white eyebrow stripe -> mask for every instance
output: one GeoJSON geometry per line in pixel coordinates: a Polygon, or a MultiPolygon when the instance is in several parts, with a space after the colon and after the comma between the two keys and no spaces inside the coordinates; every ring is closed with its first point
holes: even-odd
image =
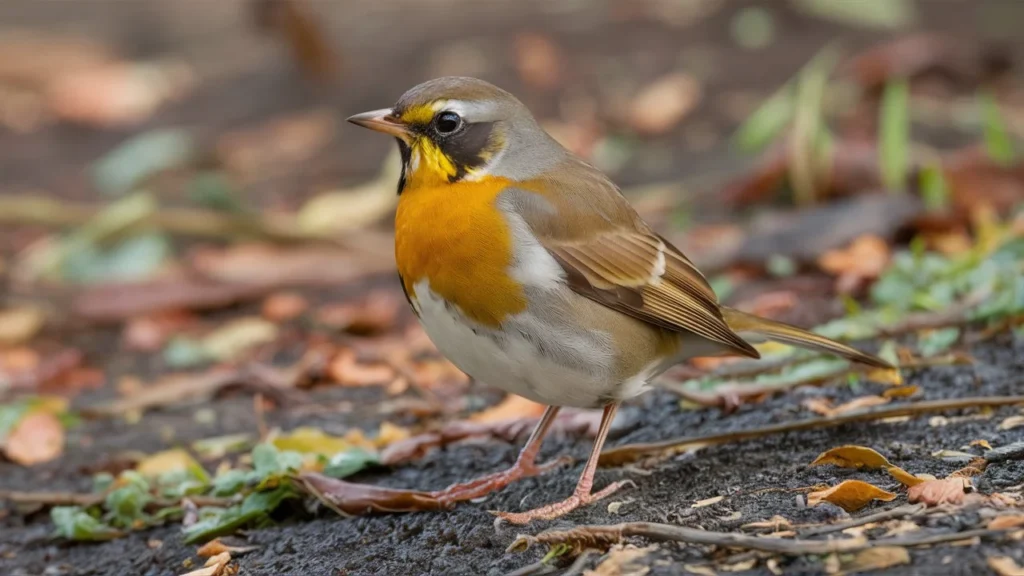
{"type": "Polygon", "coordinates": [[[488,119],[491,111],[491,107],[485,103],[473,101],[451,100],[446,100],[435,101],[432,107],[435,112],[446,110],[454,112],[470,122],[488,119]]]}

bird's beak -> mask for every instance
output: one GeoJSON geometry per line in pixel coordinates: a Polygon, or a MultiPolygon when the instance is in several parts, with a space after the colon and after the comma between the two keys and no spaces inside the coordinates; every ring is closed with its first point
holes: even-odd
{"type": "Polygon", "coordinates": [[[392,114],[392,109],[381,109],[350,116],[347,121],[362,127],[394,136],[407,141],[410,134],[409,128],[392,114]]]}

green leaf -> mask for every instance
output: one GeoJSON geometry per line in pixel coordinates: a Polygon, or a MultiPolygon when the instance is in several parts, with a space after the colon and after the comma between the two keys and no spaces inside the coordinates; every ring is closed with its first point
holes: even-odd
{"type": "Polygon", "coordinates": [[[143,133],[127,140],[104,156],[95,166],[93,174],[96,187],[105,194],[112,196],[118,196],[130,191],[155,173],[184,164],[193,157],[194,142],[190,134],[185,131],[176,129],[161,129],[143,133]]]}
{"type": "Polygon", "coordinates": [[[323,473],[328,476],[336,478],[344,478],[379,463],[379,458],[377,454],[360,448],[355,448],[347,451],[338,453],[331,457],[324,468],[323,473]]]}
{"type": "Polygon", "coordinates": [[[771,275],[778,277],[789,277],[795,274],[797,270],[797,264],[792,258],[784,255],[774,254],[766,261],[766,268],[771,275]]]}
{"type": "Polygon", "coordinates": [[[938,164],[933,164],[921,169],[919,177],[919,184],[922,198],[927,209],[931,211],[942,211],[949,207],[949,187],[941,168],[938,164]]]}
{"type": "Polygon", "coordinates": [[[953,327],[929,331],[919,339],[918,343],[921,350],[921,354],[925,357],[931,357],[947,351],[960,337],[960,332],[959,328],[953,327]]]}
{"type": "Polygon", "coordinates": [[[791,0],[797,7],[807,13],[817,17],[847,25],[875,29],[892,30],[908,26],[916,20],[917,14],[913,0],[791,0]]]}
{"type": "Polygon", "coordinates": [[[909,108],[909,88],[906,80],[891,81],[885,88],[880,108],[879,159],[883,182],[889,191],[900,191],[905,190],[909,163],[910,131],[909,108]]]}
{"type": "Polygon", "coordinates": [[[978,101],[981,108],[985,148],[989,156],[995,161],[1003,165],[1013,165],[1016,159],[1016,153],[1013,141],[1007,129],[998,104],[994,97],[989,92],[983,92],[978,95],[978,101]]]}
{"type": "Polygon", "coordinates": [[[230,469],[220,474],[213,479],[212,484],[212,494],[216,496],[230,496],[238,493],[246,486],[249,481],[250,477],[249,473],[245,471],[236,469],[230,469]]]}
{"type": "Polygon", "coordinates": [[[82,508],[75,506],[52,507],[50,515],[55,527],[56,535],[70,540],[87,541],[102,541],[114,539],[124,535],[121,531],[107,525],[85,512],[82,508]]]}
{"type": "Polygon", "coordinates": [[[761,49],[771,44],[775,37],[776,29],[774,19],[771,12],[764,8],[755,6],[741,9],[732,19],[730,23],[731,33],[734,41],[743,48],[751,50],[761,49]]]}
{"type": "Polygon", "coordinates": [[[146,506],[152,501],[152,497],[147,490],[143,490],[138,484],[129,484],[114,490],[107,495],[103,507],[108,511],[104,518],[115,526],[129,529],[135,526],[136,521],[145,520],[146,516],[144,511],[146,506]]]}
{"type": "Polygon", "coordinates": [[[245,213],[245,207],[239,199],[234,186],[223,172],[213,171],[206,171],[196,175],[191,183],[189,194],[190,199],[197,204],[216,210],[232,213],[245,213]]]}
{"type": "Polygon", "coordinates": [[[750,117],[745,120],[732,137],[733,144],[745,152],[752,153],[762,150],[777,138],[791,121],[795,110],[795,87],[791,84],[787,84],[764,102],[750,117]]]}
{"type": "Polygon", "coordinates": [[[286,483],[273,490],[261,492],[255,492],[246,497],[242,504],[225,509],[208,510],[208,516],[184,530],[186,543],[195,543],[230,534],[250,524],[259,524],[269,520],[269,516],[283,501],[299,497],[290,483],[286,483]]]}

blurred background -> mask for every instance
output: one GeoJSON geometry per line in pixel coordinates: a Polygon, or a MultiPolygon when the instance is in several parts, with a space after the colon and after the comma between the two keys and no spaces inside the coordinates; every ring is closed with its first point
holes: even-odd
{"type": "MultiPolygon", "coordinates": [[[[399,167],[392,142],[343,123],[348,115],[393,104],[408,87],[441,75],[479,76],[516,94],[560,142],[611,175],[645,218],[704,269],[723,301],[884,349],[888,358],[909,363],[946,354],[964,341],[967,322],[999,334],[1021,329],[1024,177],[1019,144],[1024,131],[1024,2],[1005,0],[308,0],[126,1],[4,0],[0,5],[0,405],[0,449],[3,480],[18,488],[46,483],[69,489],[89,484],[83,464],[128,450],[150,452],[220,434],[266,436],[302,423],[334,434],[393,422],[399,428],[353,443],[373,452],[442,420],[474,414],[476,423],[537,416],[540,408],[472,384],[436,355],[404,304],[393,270],[391,225],[399,167]],[[353,406],[375,406],[372,417],[353,406]]],[[[716,379],[693,381],[727,362],[696,361],[669,375],[672,390],[689,402],[731,409],[764,393],[715,395],[716,379]]],[[[819,364],[776,381],[788,387],[823,376],[819,364]]]]}

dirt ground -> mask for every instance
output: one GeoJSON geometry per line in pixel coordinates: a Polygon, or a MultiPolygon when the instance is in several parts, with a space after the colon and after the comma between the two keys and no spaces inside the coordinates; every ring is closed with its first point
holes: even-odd
{"type": "MultiPolygon", "coordinates": [[[[927,417],[788,434],[709,448],[661,462],[651,469],[613,468],[598,470],[597,486],[627,478],[637,485],[555,522],[496,529],[488,510],[522,511],[569,495],[591,446],[589,439],[556,434],[544,444],[543,458],[572,454],[575,465],[516,483],[481,502],[460,505],[452,511],[341,518],[324,509],[308,519],[243,533],[239,538],[256,549],[236,559],[245,576],[479,574],[500,576],[537,562],[547,550],[537,547],[523,553],[505,553],[517,534],[589,524],[647,521],[726,531],[781,515],[797,525],[831,522],[848,514],[832,505],[805,506],[802,488],[856,478],[901,493],[893,502],[872,504],[854,517],[904,505],[907,498],[897,482],[880,473],[807,466],[820,452],[845,444],[870,446],[907,471],[944,476],[964,465],[932,456],[939,449],[984,453],[970,442],[986,439],[994,448],[1024,441],[1024,427],[999,431],[998,424],[1019,409],[1002,408],[972,419],[976,411],[948,415],[944,426],[927,417]],[[711,506],[692,507],[697,501],[724,495],[711,506]]],[[[853,45],[864,45],[880,35],[857,33],[785,12],[779,17],[780,40],[757,60],[732,46],[715,52],[718,70],[696,115],[720,135],[710,148],[695,151],[681,133],[643,144],[667,161],[626,165],[618,179],[625,184],[735,170],[740,163],[721,137],[731,122],[715,104],[717,95],[748,90],[765,97],[828,39],[841,35],[853,45]]],[[[203,438],[256,429],[251,395],[227,393],[209,405],[219,415],[214,422],[195,421],[196,406],[172,407],[147,414],[139,425],[115,420],[89,420],[71,430],[66,454],[56,462],[28,469],[0,461],[0,489],[90,490],[89,466],[126,451],[150,452],[203,438]]],[[[196,546],[183,544],[177,525],[150,530],[96,545],[55,541],[46,515],[0,515],[0,575],[163,576],[187,573],[186,561],[197,562],[196,546]]],[[[494,58],[517,29],[536,27],[561,39],[574,64],[612,59],[649,80],[675,64],[681,45],[697,58],[728,35],[728,14],[715,15],[680,39],[678,29],[652,25],[630,25],[609,36],[614,17],[597,27],[574,26],[572,13],[534,19],[529,7],[521,13],[466,12],[458,22],[481,31],[467,40],[494,58]],[[645,53],[635,62],[615,55],[645,53]]],[[[383,43],[371,33],[390,13],[354,7],[352,13],[370,20],[331,15],[333,33],[346,44],[347,88],[328,103],[346,113],[384,106],[410,84],[429,76],[435,63],[424,50],[446,34],[444,15],[425,8],[422,21],[402,44],[383,43]]],[[[819,395],[840,402],[868,393],[839,382],[822,388],[804,387],[724,415],[720,410],[682,408],[676,395],[657,390],[624,408],[608,446],[744,429],[810,417],[800,402],[819,395]]],[[[154,125],[201,124],[210,138],[228,128],[326,101],[323,94],[274,88],[297,80],[285,64],[276,60],[268,69],[222,76],[154,120],[154,125]]],[[[124,135],[87,133],[62,127],[24,137],[0,133],[0,184],[6,191],[40,187],[70,198],[87,197],[85,166],[124,135]]],[[[1024,393],[1024,341],[1005,335],[963,350],[975,359],[975,364],[917,369],[905,375],[908,382],[919,386],[924,400],[1024,393]]],[[[407,466],[362,472],[350,480],[394,487],[435,489],[510,465],[519,449],[517,444],[493,440],[454,444],[407,466]]],[[[347,133],[306,172],[292,175],[287,186],[254,191],[252,201],[260,206],[294,205],[318,183],[365,178],[375,171],[386,144],[347,133]]],[[[888,575],[987,574],[986,558],[1000,554],[1024,563],[1020,542],[979,541],[910,549],[912,563],[875,572],[888,575]]],[[[126,373],[153,379],[162,368],[148,357],[120,352],[116,327],[95,327],[61,337],[86,351],[89,362],[106,371],[108,386],[76,398],[76,406],[88,406],[115,395],[112,383],[126,373]]],[[[312,394],[313,403],[352,402],[354,409],[343,414],[298,414],[285,409],[267,413],[267,424],[287,429],[302,424],[337,432],[356,426],[373,431],[384,418],[372,409],[384,396],[375,390],[327,389],[312,394]]],[[[707,547],[664,544],[638,562],[654,575],[675,574],[709,559],[707,547]]],[[[1024,482],[1024,459],[993,462],[974,482],[981,493],[993,493],[1024,482]]],[[[942,10],[927,10],[923,28],[955,30],[965,21],[968,2],[944,2],[942,10]]],[[[953,514],[933,519],[923,530],[971,529],[979,525],[978,518],[953,514]]],[[[825,558],[808,556],[782,563],[786,574],[823,574],[825,558]]],[[[490,75],[515,92],[519,88],[513,71],[501,66],[490,75]]],[[[527,101],[539,113],[555,109],[554,99],[539,95],[527,101]]],[[[23,2],[12,14],[34,22],[23,2]]],[[[495,391],[474,387],[474,393],[494,401],[495,391]]],[[[207,23],[200,41],[210,41],[216,31],[207,23]]],[[[764,565],[737,574],[772,574],[764,565]]],[[[138,34],[120,40],[129,47],[139,44],[138,34]]],[[[231,309],[217,313],[228,319],[245,311],[231,309]]],[[[173,32],[163,42],[181,41],[173,32]]]]}

